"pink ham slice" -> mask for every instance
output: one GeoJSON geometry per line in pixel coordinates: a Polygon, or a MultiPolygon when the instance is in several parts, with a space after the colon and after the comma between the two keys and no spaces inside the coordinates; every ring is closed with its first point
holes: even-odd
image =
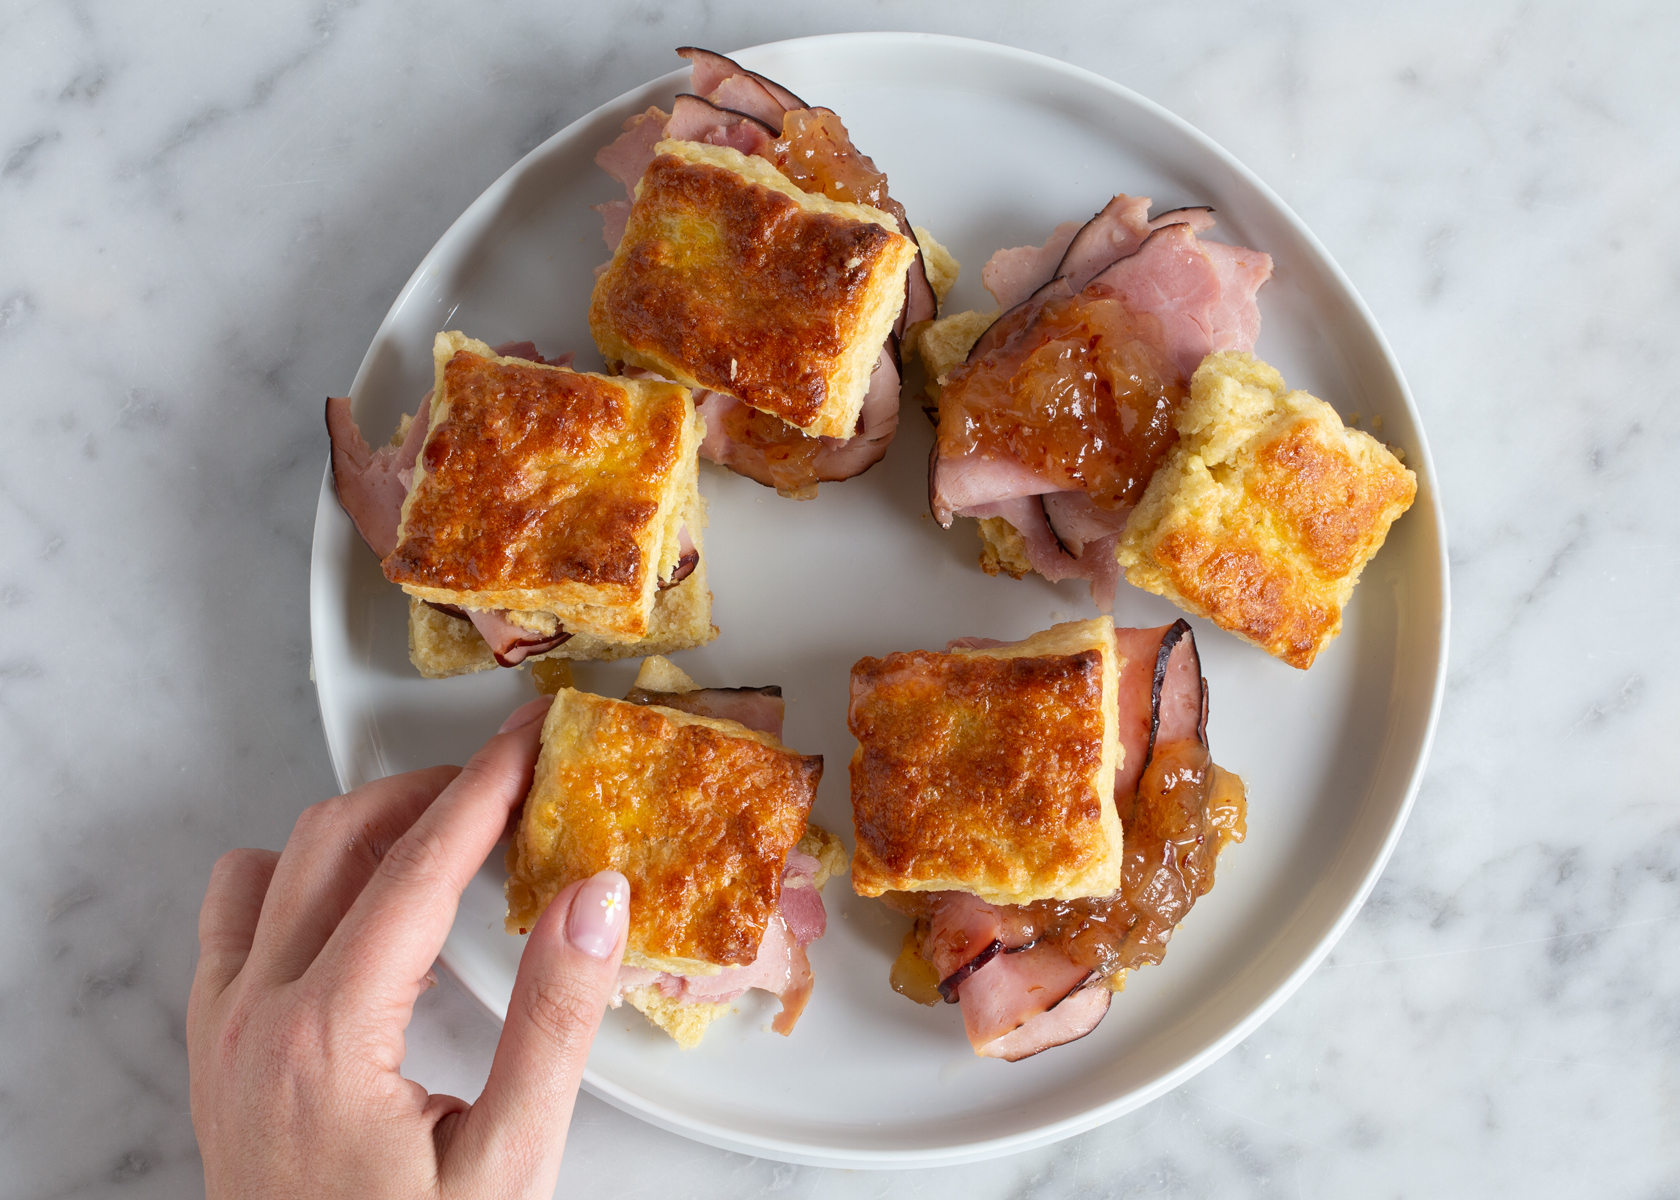
{"type": "Polygon", "coordinates": [[[986,1043],[976,1045],[977,1054],[1013,1062],[1079,1039],[1094,1031],[1108,1011],[1112,993],[1101,981],[1095,981],[1077,988],[1048,1009],[1028,1018],[1018,1026],[986,1043]]]}
{"type": "Polygon", "coordinates": [[[396,548],[401,506],[409,490],[406,475],[411,473],[426,435],[432,393],[428,390],[400,447],[386,445],[372,451],[351,415],[351,400],[347,397],[328,397],[325,413],[332,448],[331,455],[335,490],[342,505],[364,540],[382,561],[396,548]]]}
{"type": "Polygon", "coordinates": [[[997,250],[982,269],[982,284],[1005,312],[1023,302],[1045,283],[1055,277],[1056,269],[1072,240],[1082,227],[1076,220],[1059,224],[1042,246],[1030,246],[997,250]]]}
{"type": "Polygon", "coordinates": [[[769,159],[780,124],[780,111],[774,126],[747,114],[722,107],[705,98],[683,93],[676,98],[672,113],[665,127],[665,136],[674,139],[729,147],[744,153],[769,159]]]}
{"type": "Polygon", "coordinates": [[[702,689],[686,692],[663,692],[634,687],[625,698],[632,703],[663,706],[696,715],[735,721],[749,728],[779,737],[785,709],[780,686],[756,688],[702,689]]]}
{"type": "MultiPolygon", "coordinates": [[[[1059,1043],[1045,1041],[1043,1035],[1027,1037],[1028,1049],[1000,1046],[999,1042],[1060,1005],[1077,992],[1092,984],[1106,994],[1107,990],[1087,967],[1073,962],[1052,945],[1038,945],[1016,952],[998,953],[963,983],[960,994],[966,1032],[978,1055],[1015,1059],[1059,1043]]],[[[1106,1010],[1106,1003],[1089,1024],[1074,1022],[1073,1038],[1089,1033],[1106,1010]]]]}
{"type": "Polygon", "coordinates": [[[1107,266],[1135,252],[1149,234],[1150,224],[1147,215],[1150,204],[1149,198],[1132,197],[1123,193],[1116,196],[1079,230],[1054,272],[1055,276],[1066,279],[1071,290],[1077,292],[1107,266]]]}
{"type": "Polygon", "coordinates": [[[691,46],[684,46],[676,51],[679,56],[690,60],[693,65],[691,80],[695,91],[707,96],[732,75],[744,75],[758,82],[784,110],[810,107],[794,93],[763,76],[747,70],[730,58],[714,52],[691,46]]]}
{"type": "Polygon", "coordinates": [[[1111,264],[1089,282],[1089,292],[1116,296],[1134,311],[1150,313],[1160,320],[1166,349],[1188,379],[1206,355],[1220,350],[1251,350],[1260,325],[1254,296],[1271,273],[1271,258],[1261,253],[1202,242],[1188,223],[1174,223],[1151,232],[1136,252],[1111,264]]]}
{"type": "Polygon", "coordinates": [[[498,664],[504,667],[516,667],[527,658],[556,648],[573,636],[562,629],[556,635],[545,637],[509,621],[506,617],[506,610],[477,610],[467,609],[465,614],[489,646],[498,664]]]}
{"type": "Polygon", "coordinates": [[[704,390],[695,392],[696,406],[707,427],[700,449],[700,456],[783,493],[809,499],[816,483],[850,479],[882,460],[895,434],[899,419],[899,374],[890,351],[884,347],[874,369],[859,418],[858,432],[850,439],[809,439],[793,426],[784,426],[780,441],[763,442],[730,436],[731,420],[745,413],[748,407],[732,395],[704,390]],[[777,464],[810,450],[809,467],[796,473],[777,469],[777,464]]]}
{"type": "Polygon", "coordinates": [[[725,1003],[755,987],[777,995],[783,1009],[772,1022],[772,1030],[785,1036],[791,1033],[810,996],[813,982],[806,947],[826,932],[826,913],[813,880],[819,864],[816,859],[797,850],[790,852],[784,871],[779,911],[771,920],[754,961],[746,966],[725,969],[712,976],[680,976],[641,968],[621,967],[617,982],[617,996],[632,987],[654,985],[669,998],[692,1002],[725,1003]]]}

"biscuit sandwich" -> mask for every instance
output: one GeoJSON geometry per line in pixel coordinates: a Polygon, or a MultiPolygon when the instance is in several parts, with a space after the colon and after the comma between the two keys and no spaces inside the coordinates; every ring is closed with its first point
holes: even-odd
{"type": "Polygon", "coordinates": [[[597,162],[626,187],[626,198],[601,205],[612,260],[601,269],[588,316],[594,340],[613,369],[650,372],[688,385],[708,426],[701,455],[797,499],[813,497],[819,482],[851,478],[882,458],[897,426],[901,338],[932,319],[957,270],[957,263],[923,231],[912,228],[881,171],[854,147],[840,118],[719,55],[687,47],[679,52],[695,61],[691,93],[678,96],[670,113],[654,107],[627,120],[623,134],[597,155],[597,162]]]}
{"type": "Polygon", "coordinates": [[[1189,403],[1177,416],[1178,442],[1149,484],[1119,546],[1118,559],[1130,583],[1161,595],[1297,668],[1306,669],[1341,629],[1341,615],[1365,566],[1383,545],[1392,523],[1408,509],[1416,496],[1416,477],[1391,450],[1364,431],[1347,428],[1331,405],[1303,391],[1288,390],[1279,371],[1248,354],[1224,353],[1209,356],[1194,373],[1189,403]]]}
{"type": "Polygon", "coordinates": [[[852,669],[849,725],[859,744],[849,765],[856,847],[851,878],[858,895],[879,897],[913,921],[891,975],[892,987],[922,1004],[959,1003],[976,1054],[1014,1061],[1084,1036],[1098,1026],[1130,968],[1159,960],[1173,929],[1212,882],[1218,848],[1244,834],[1245,797],[1240,780],[1214,766],[1206,751],[1206,691],[1192,635],[1184,622],[1154,630],[1117,630],[1103,617],[1059,625],[1013,644],[965,637],[941,653],[917,651],[859,660],[852,669]]]}
{"type": "Polygon", "coordinates": [[[1121,194],[1086,223],[1064,222],[1043,245],[999,250],[982,270],[982,281],[1000,305],[996,313],[961,313],[935,322],[920,337],[937,440],[930,467],[930,508],[944,527],[960,516],[978,520],[984,571],[1087,581],[1099,611],[1110,611],[1120,574],[1114,553],[1126,521],[1175,437],[1173,418],[1186,399],[1190,376],[1205,355],[1218,350],[1251,350],[1261,325],[1255,296],[1272,271],[1268,255],[1201,236],[1215,223],[1207,208],[1176,209],[1150,217],[1150,200],[1121,194]]]}
{"type": "Polygon", "coordinates": [[[545,719],[539,760],[507,862],[508,932],[527,933],[549,902],[568,884],[608,868],[623,872],[630,885],[630,924],[614,1007],[627,1000],[686,1049],[698,1045],[708,1025],[750,988],[776,994],[782,1007],[771,1028],[790,1034],[814,986],[806,948],[827,929],[820,889],[830,876],[847,868],[840,841],[808,821],[822,771],[822,757],[802,755],[781,743],[781,689],[704,689],[661,657],[648,658],[625,701],[562,688],[545,719]]]}
{"type": "Polygon", "coordinates": [[[349,400],[328,401],[337,494],[391,579],[410,596],[410,658],[428,678],[453,675],[535,659],[607,659],[692,647],[715,637],[701,551],[706,512],[697,488],[697,447],[703,431],[687,389],[663,380],[611,378],[544,361],[524,345],[531,357],[506,355],[460,333],[445,332],[434,341],[435,382],[419,412],[381,452],[370,452],[349,415],[349,400]]]}

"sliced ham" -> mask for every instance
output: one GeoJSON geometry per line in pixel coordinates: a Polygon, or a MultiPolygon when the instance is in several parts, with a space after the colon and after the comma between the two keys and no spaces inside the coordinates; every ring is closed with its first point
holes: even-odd
{"type": "Polygon", "coordinates": [[[596,153],[595,162],[626,189],[626,200],[633,200],[635,187],[655,157],[654,147],[664,136],[664,130],[670,115],[654,105],[628,119],[623,123],[621,135],[596,153]]]}
{"type": "Polygon", "coordinates": [[[883,347],[860,413],[858,432],[848,439],[814,438],[768,414],[761,413],[731,395],[704,390],[695,392],[697,410],[707,424],[700,449],[701,456],[792,498],[807,499],[815,496],[817,483],[850,479],[882,460],[896,432],[899,418],[899,373],[890,351],[883,347]]]}
{"type": "Polygon", "coordinates": [[[663,706],[696,715],[735,721],[751,729],[779,737],[784,715],[784,702],[780,686],[759,688],[701,689],[687,692],[663,692],[633,687],[625,698],[632,703],[663,706]]]}
{"type": "Polygon", "coordinates": [[[465,614],[489,646],[498,664],[504,667],[515,667],[528,658],[554,649],[568,640],[573,635],[560,627],[555,635],[543,635],[508,620],[506,610],[479,610],[467,609],[465,614]]]}
{"type": "Polygon", "coordinates": [[[1053,945],[1039,944],[1019,951],[996,954],[961,985],[960,995],[965,1027],[975,1051],[984,1055],[987,1045],[1022,1026],[1028,1020],[1052,1009],[1072,993],[1092,981],[1093,973],[1085,966],[1075,963],[1053,945]]]}
{"type": "Polygon", "coordinates": [[[427,432],[432,392],[427,392],[401,444],[371,449],[353,419],[349,397],[328,397],[325,414],[332,449],[331,456],[335,489],[341,504],[370,548],[382,560],[396,548],[401,508],[408,491],[407,475],[411,474],[427,432]]]}
{"type": "Polygon", "coordinates": [[[1193,738],[1205,742],[1206,687],[1192,630],[1182,618],[1171,625],[1149,629],[1115,629],[1119,652],[1126,660],[1119,683],[1120,740],[1124,754],[1116,776],[1115,794],[1123,801],[1135,792],[1157,743],[1193,738]]]}
{"type": "Polygon", "coordinates": [[[677,54],[693,63],[692,85],[697,93],[709,94],[732,75],[745,75],[759,82],[784,110],[810,107],[792,92],[771,80],[748,70],[726,56],[696,47],[678,47],[677,54]]]}
{"type": "Polygon", "coordinates": [[[1049,523],[1059,542],[1075,557],[1081,556],[1088,544],[1123,532],[1130,511],[1129,507],[1109,510],[1096,507],[1085,492],[1061,491],[1043,495],[1043,502],[1049,523]]]}
{"type": "Polygon", "coordinates": [[[1013,1029],[976,1048],[977,1054],[1013,1062],[1083,1037],[1096,1029],[1108,1011],[1112,995],[1108,987],[1099,981],[1075,989],[1049,1009],[1032,1016],[1013,1029]]]}
{"type": "Polygon", "coordinates": [[[771,919],[754,961],[747,966],[727,968],[713,975],[683,976],[634,967],[620,967],[613,1004],[616,1008],[627,989],[653,985],[666,997],[686,1002],[726,1003],[755,987],[777,995],[783,1008],[772,1023],[772,1030],[785,1036],[791,1032],[810,997],[813,981],[806,947],[826,932],[826,913],[814,882],[817,860],[796,850],[790,852],[784,871],[779,909],[771,919]]]}
{"type": "Polygon", "coordinates": [[[1148,235],[1150,224],[1147,215],[1150,204],[1149,198],[1132,197],[1123,193],[1116,196],[1078,231],[1055,270],[1055,276],[1065,278],[1071,290],[1078,292],[1104,268],[1136,251],[1148,235]]]}
{"type": "Polygon", "coordinates": [[[1003,310],[1011,309],[1025,300],[1044,284],[1055,277],[1057,267],[1074,237],[1083,226],[1077,221],[1067,221],[1058,225],[1043,245],[997,250],[982,269],[982,284],[1003,310]]]}
{"type": "Polygon", "coordinates": [[[1269,255],[1228,247],[1210,249],[1221,244],[1200,241],[1189,223],[1174,223],[1151,232],[1136,252],[1115,262],[1089,281],[1088,292],[1116,296],[1134,311],[1150,313],[1160,321],[1167,350],[1187,379],[1206,355],[1223,350],[1252,350],[1260,323],[1253,297],[1272,272],[1269,255]]]}
{"type": "Polygon", "coordinates": [[[780,126],[780,114],[773,125],[742,112],[722,107],[705,98],[689,94],[677,96],[670,118],[665,125],[665,138],[731,147],[744,154],[769,158],[773,152],[772,146],[780,126]]]}

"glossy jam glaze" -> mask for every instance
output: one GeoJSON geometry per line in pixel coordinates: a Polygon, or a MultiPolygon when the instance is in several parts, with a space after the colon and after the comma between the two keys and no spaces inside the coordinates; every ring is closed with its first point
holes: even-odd
{"type": "Polygon", "coordinates": [[[1177,437],[1172,423],[1187,394],[1186,381],[1164,348],[1159,321],[1151,315],[1134,313],[1099,285],[1078,294],[1049,300],[1027,324],[993,348],[952,371],[941,387],[938,455],[953,459],[978,452],[982,457],[1015,461],[1037,471],[1059,487],[1086,491],[1096,506],[1109,509],[1137,504],[1152,474],[1177,437]]]}

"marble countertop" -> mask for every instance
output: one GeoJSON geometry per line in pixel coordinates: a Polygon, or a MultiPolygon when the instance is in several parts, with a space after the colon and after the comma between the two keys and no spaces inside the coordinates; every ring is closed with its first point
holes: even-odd
{"type": "MultiPolygon", "coordinates": [[[[1453,574],[1452,667],[1432,761],[1405,835],[1369,902],[1328,960],[1264,1027],[1177,1091],[1082,1137],[1005,1160],[936,1172],[855,1173],[764,1162],[685,1141],[583,1097],[560,1194],[811,1197],[1673,1195],[1680,1191],[1680,789],[1674,781],[1680,521],[1672,455],[1679,451],[1680,95],[1671,67],[1680,13],[1660,6],[1390,6],[1368,16],[1322,0],[1285,6],[1056,4],[1029,10],[999,0],[859,7],[611,4],[596,6],[394,4],[249,6],[14,4],[0,56],[0,363],[10,435],[0,449],[0,713],[7,758],[0,868],[0,1196],[182,1196],[199,1188],[182,1034],[198,904],[211,861],[232,845],[281,846],[299,809],[335,790],[308,671],[307,558],[324,453],[318,397],[345,388],[394,293],[453,218],[505,168],[567,121],[672,65],[675,44],[735,47],[844,29],[921,29],[1002,41],[1116,78],[1196,125],[1263,177],[1321,238],[1374,310],[1416,392],[1445,498],[1453,574]]],[[[499,1025],[448,979],[420,1003],[406,1070],[434,1090],[477,1094],[499,1025]]]]}

